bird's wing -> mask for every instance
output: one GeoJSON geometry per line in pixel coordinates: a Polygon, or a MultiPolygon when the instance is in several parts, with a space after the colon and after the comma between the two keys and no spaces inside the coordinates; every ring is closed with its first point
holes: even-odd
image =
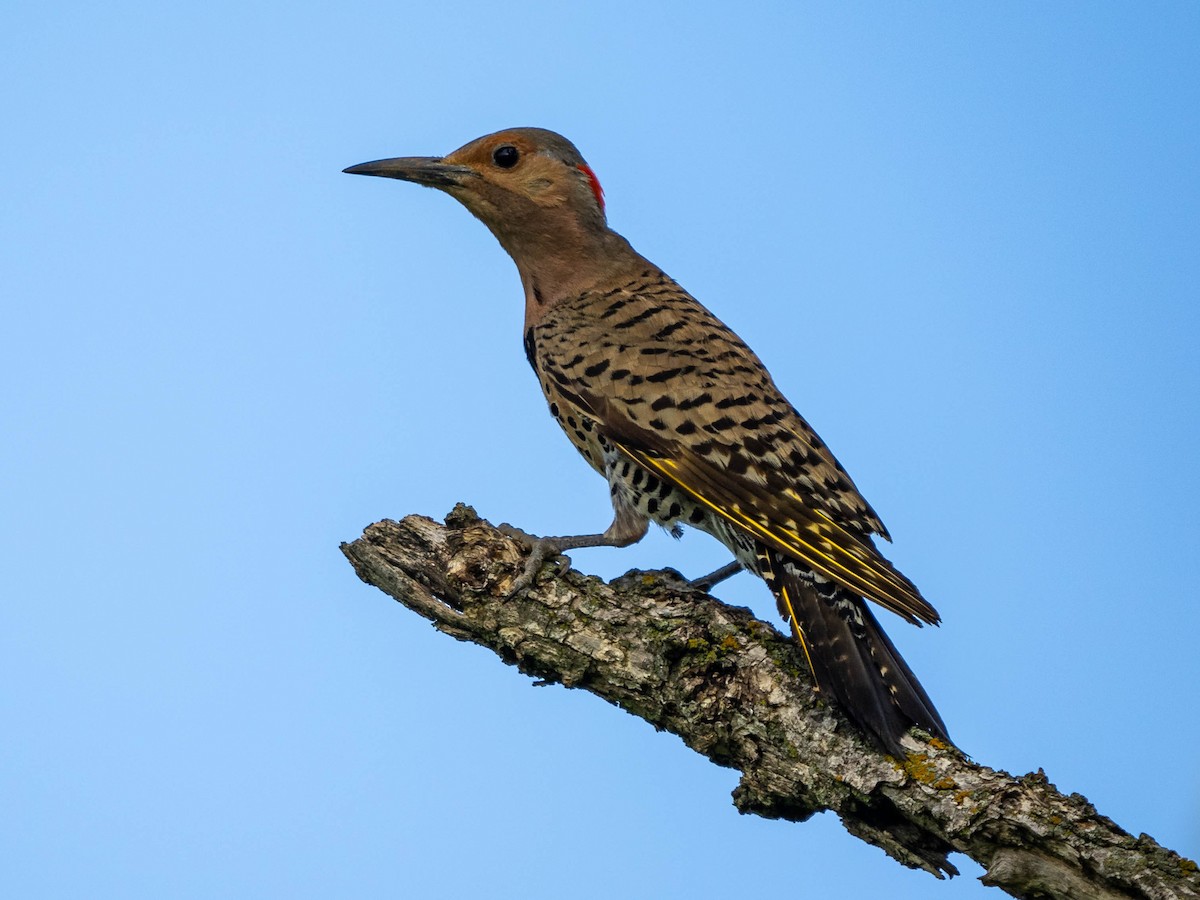
{"type": "Polygon", "coordinates": [[[820,439],[780,394],[762,364],[744,342],[677,286],[675,292],[647,301],[633,296],[606,329],[587,334],[585,324],[572,325],[570,340],[558,340],[553,321],[535,348],[542,376],[554,380],[556,392],[598,424],[602,433],[633,461],[675,485],[711,512],[825,577],[875,601],[912,622],[937,623],[939,616],[914,585],[878,552],[870,540],[871,532],[886,534],[880,521],[820,439]],[[620,329],[621,322],[636,319],[640,336],[620,329]]]}
{"type": "Polygon", "coordinates": [[[586,405],[600,410],[598,426],[621,451],[649,471],[679,487],[695,501],[752,536],[794,558],[821,575],[875,601],[913,623],[937,623],[938,612],[922,597],[917,588],[879,553],[866,536],[838,524],[825,510],[811,504],[804,495],[754,464],[740,460],[741,449],[732,444],[713,443],[711,452],[702,456],[695,447],[676,441],[657,441],[654,434],[614,413],[614,406],[596,398],[584,399],[586,405]]]}

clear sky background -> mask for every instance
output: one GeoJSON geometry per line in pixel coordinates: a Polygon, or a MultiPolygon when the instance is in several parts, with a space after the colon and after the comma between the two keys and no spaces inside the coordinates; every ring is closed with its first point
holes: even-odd
{"type": "MultiPolygon", "coordinates": [[[[830,815],[799,825],[738,816],[729,799],[737,777],[588,693],[540,688],[484,650],[449,640],[356,577],[337,549],[377,518],[446,513],[456,500],[543,534],[593,530],[609,523],[607,492],[552,423],[521,350],[522,296],[514,267],[485,229],[447,196],[406,184],[341,175],[342,167],[382,156],[441,154],[499,127],[536,124],[563,132],[579,146],[607,188],[611,224],[740,332],[838,455],[895,535],[891,556],[944,614],[940,630],[884,619],[965,751],[1017,774],[1040,768],[1064,791],[1080,791],[1127,830],[1200,855],[1197,687],[1200,397],[1200,7],[1195,4],[823,4],[569,3],[7,3],[0,12],[0,343],[0,566],[0,895],[7,897],[822,897],[993,898],[963,857],[964,877],[942,885],[848,836],[830,815]]],[[[678,545],[658,531],[636,548],[575,553],[578,568],[610,578],[632,567],[674,566],[694,576],[727,561],[719,545],[692,531],[678,545]]],[[[777,621],[766,589],[742,575],[718,593],[777,621]]]]}

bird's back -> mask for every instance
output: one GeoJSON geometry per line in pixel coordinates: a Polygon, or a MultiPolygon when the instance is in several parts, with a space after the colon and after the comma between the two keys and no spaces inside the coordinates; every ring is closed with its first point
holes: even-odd
{"type": "Polygon", "coordinates": [[[662,271],[647,268],[632,279],[559,302],[532,330],[527,339],[532,348],[530,360],[550,401],[565,392],[602,399],[609,404],[609,426],[617,430],[622,420],[678,452],[703,457],[732,470],[751,486],[766,491],[794,490],[806,503],[824,510],[839,523],[863,534],[887,534],[882,523],[821,439],[778,390],[764,364],[735,333],[662,271]]]}

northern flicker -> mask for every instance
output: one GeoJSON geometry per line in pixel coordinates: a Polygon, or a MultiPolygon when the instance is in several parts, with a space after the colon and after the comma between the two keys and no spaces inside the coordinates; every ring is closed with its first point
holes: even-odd
{"type": "Polygon", "coordinates": [[[784,397],[757,356],[735,333],[607,225],[603,191],[596,176],[571,141],[545,129],[515,128],[480,137],[447,156],[384,159],[347,168],[346,173],[389,177],[440,189],[458,200],[487,226],[516,263],[525,293],[524,347],[553,415],[578,451],[608,482],[615,518],[604,533],[536,540],[529,575],[546,555],[587,546],[628,546],[645,536],[650,521],[674,530],[685,524],[713,535],[731,551],[737,564],[765,580],[809,661],[818,690],[828,691],[864,732],[889,753],[903,753],[900,739],[912,725],[948,742],[945,726],[923,688],[879,625],[864,597],[916,624],[937,624],[939,616],[914,585],[879,553],[871,535],[889,538],[883,524],[822,440],[784,397]]]}

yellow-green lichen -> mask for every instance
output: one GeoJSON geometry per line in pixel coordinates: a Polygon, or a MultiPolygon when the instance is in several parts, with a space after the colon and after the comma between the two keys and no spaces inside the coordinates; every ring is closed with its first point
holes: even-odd
{"type": "Polygon", "coordinates": [[[719,639],[715,644],[702,637],[694,637],[687,639],[686,648],[693,653],[700,655],[708,662],[712,662],[736,652],[741,648],[738,639],[730,634],[719,639]]]}
{"type": "Polygon", "coordinates": [[[948,776],[938,777],[937,768],[926,754],[919,753],[909,753],[902,765],[903,770],[913,779],[923,784],[929,785],[939,790],[949,790],[957,787],[957,783],[948,776]]]}

